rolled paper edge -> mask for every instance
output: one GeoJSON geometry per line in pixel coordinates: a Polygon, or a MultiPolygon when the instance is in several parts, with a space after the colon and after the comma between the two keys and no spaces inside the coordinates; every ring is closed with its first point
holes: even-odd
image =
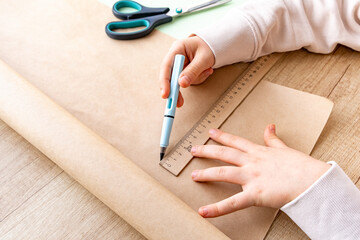
{"type": "Polygon", "coordinates": [[[225,234],[199,215],[190,207],[103,139],[18,74],[0,59],[0,118],[67,173],[148,239],[229,239],[225,234]]]}

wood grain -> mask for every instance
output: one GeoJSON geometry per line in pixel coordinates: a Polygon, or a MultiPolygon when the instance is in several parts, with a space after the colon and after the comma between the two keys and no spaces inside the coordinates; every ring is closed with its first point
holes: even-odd
{"type": "MultiPolygon", "coordinates": [[[[327,97],[334,102],[334,109],[311,155],[316,158],[326,162],[329,161],[336,161],[355,183],[357,181],[357,187],[360,188],[359,180],[360,174],[360,147],[359,143],[360,129],[360,123],[359,119],[360,113],[360,54],[354,51],[344,47],[339,47],[336,51],[328,55],[313,54],[303,50],[289,53],[284,57],[267,77],[272,82],[327,97]]],[[[280,212],[274,222],[267,235],[266,239],[309,239],[284,213],[280,212]]]]}
{"type": "MultiPolygon", "coordinates": [[[[143,239],[145,238],[54,164],[50,160],[0,120],[0,239],[143,239]]],[[[344,47],[339,47],[331,54],[327,55],[313,54],[303,50],[284,54],[280,60],[264,78],[269,81],[293,88],[327,97],[334,102],[334,109],[326,126],[311,155],[323,161],[336,161],[360,188],[360,138],[360,54],[344,47]]],[[[265,239],[308,239],[306,235],[284,214],[280,211],[265,239]]]]}
{"type": "Polygon", "coordinates": [[[110,209],[64,172],[49,159],[4,123],[0,119],[0,239],[124,239],[139,240],[145,238],[110,209]]]}

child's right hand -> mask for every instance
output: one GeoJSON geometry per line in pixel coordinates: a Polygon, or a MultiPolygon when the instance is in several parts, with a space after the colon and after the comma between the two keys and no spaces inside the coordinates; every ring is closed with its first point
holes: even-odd
{"type": "MultiPolygon", "coordinates": [[[[180,73],[179,83],[181,87],[185,88],[193,84],[199,84],[205,81],[213,72],[212,66],[215,64],[215,58],[211,49],[200,37],[196,36],[191,36],[191,37],[181,40],[175,42],[170,49],[168,53],[164,59],[160,71],[160,89],[162,98],[167,98],[169,94],[170,88],[171,73],[173,61],[176,54],[181,54],[185,56],[185,67],[181,74],[180,73]]],[[[178,108],[182,106],[184,102],[181,92],[180,92],[177,104],[178,108]]]]}

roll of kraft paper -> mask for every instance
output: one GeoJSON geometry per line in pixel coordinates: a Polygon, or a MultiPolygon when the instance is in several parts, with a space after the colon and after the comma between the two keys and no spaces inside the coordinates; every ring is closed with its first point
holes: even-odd
{"type": "Polygon", "coordinates": [[[115,212],[146,237],[152,239],[229,239],[222,232],[200,216],[188,206],[124,156],[117,150],[89,129],[20,76],[0,59],[0,118],[31,143],[115,212]]]}

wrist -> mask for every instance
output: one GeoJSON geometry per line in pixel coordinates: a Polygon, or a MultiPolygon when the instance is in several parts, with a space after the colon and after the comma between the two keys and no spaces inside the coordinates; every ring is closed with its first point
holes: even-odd
{"type": "Polygon", "coordinates": [[[294,189],[287,200],[284,205],[288,204],[288,203],[293,201],[303,194],[317,182],[328,172],[331,167],[331,165],[327,163],[314,159],[309,160],[311,161],[307,161],[303,163],[303,167],[304,171],[303,170],[300,177],[299,175],[299,182],[298,187],[294,189]]]}

